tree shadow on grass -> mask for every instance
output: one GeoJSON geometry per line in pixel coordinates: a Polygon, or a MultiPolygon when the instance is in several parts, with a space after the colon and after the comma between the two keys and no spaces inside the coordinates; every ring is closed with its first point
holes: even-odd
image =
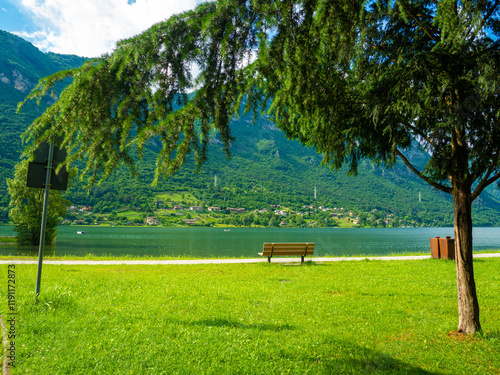
{"type": "MultiPolygon", "coordinates": [[[[261,361],[271,360],[276,361],[281,358],[290,361],[307,362],[307,366],[314,371],[330,374],[396,374],[419,375],[438,375],[440,372],[431,372],[400,359],[395,358],[385,353],[343,340],[337,340],[332,337],[327,337],[319,346],[306,340],[301,351],[297,352],[297,346],[277,345],[263,354],[261,361]]],[[[190,326],[230,328],[241,329],[254,329],[278,332],[282,330],[294,330],[298,328],[288,325],[266,324],[244,324],[221,318],[213,318],[183,323],[190,326]]]]}
{"type": "Polygon", "coordinates": [[[266,331],[275,331],[277,332],[285,330],[292,330],[297,329],[289,324],[272,324],[264,323],[248,324],[244,324],[239,322],[235,322],[230,319],[218,318],[213,319],[204,319],[196,321],[185,322],[186,325],[194,326],[209,327],[225,327],[241,329],[254,329],[266,331]]]}
{"type": "Polygon", "coordinates": [[[325,368],[325,373],[338,374],[352,373],[359,374],[398,374],[421,375],[427,375],[440,374],[437,372],[428,371],[381,352],[358,345],[351,342],[340,340],[331,340],[323,350],[324,357],[319,357],[315,360],[322,363],[325,368]]]}

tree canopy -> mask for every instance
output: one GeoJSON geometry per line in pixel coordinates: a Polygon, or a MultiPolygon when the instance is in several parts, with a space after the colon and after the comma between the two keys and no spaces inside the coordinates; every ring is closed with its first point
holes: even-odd
{"type": "MultiPolygon", "coordinates": [[[[28,171],[28,160],[21,160],[16,166],[15,171],[15,175],[13,179],[7,179],[8,191],[10,195],[10,205],[12,208],[9,215],[15,225],[16,239],[19,244],[39,246],[40,241],[41,229],[44,194],[44,190],[31,188],[26,187],[28,171]]],[[[66,207],[69,202],[62,198],[60,191],[53,191],[49,198],[49,204],[47,214],[47,221],[45,239],[45,244],[50,245],[55,239],[57,235],[57,231],[56,227],[66,214],[66,207]]]]}
{"type": "Polygon", "coordinates": [[[170,18],[136,37],[120,42],[113,53],[86,63],[83,67],[56,74],[41,81],[29,98],[40,100],[62,79],[71,77],[73,82],[50,108],[31,125],[27,139],[39,136],[36,143],[55,136],[64,136],[64,145],[72,151],[69,160],[86,159],[86,170],[92,182],[100,176],[106,177],[119,162],[127,163],[134,171],[134,155],[141,152],[149,139],[161,140],[163,147],[157,158],[156,179],[175,172],[183,163],[188,153],[194,152],[200,165],[205,160],[208,142],[215,132],[219,134],[229,155],[231,143],[230,119],[242,110],[268,110],[273,120],[287,135],[315,148],[333,169],[347,164],[355,175],[359,161],[368,158],[391,167],[399,156],[416,174],[437,189],[453,195],[454,206],[459,312],[459,331],[474,332],[481,328],[472,263],[472,231],[471,204],[484,188],[500,179],[500,128],[498,121],[499,1],[403,0],[307,0],[261,1],[220,0],[199,5],[196,9],[170,18]],[[418,170],[404,154],[414,147],[429,152],[430,158],[424,170],[418,170]],[[196,78],[192,68],[200,71],[196,78]]]}

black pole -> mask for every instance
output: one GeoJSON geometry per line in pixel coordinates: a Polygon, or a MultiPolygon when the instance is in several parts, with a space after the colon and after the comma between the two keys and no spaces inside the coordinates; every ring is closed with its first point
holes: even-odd
{"type": "Polygon", "coordinates": [[[49,197],[51,182],[51,176],[53,167],[53,163],[54,143],[51,141],[49,144],[49,148],[47,164],[46,171],[46,177],[44,199],[43,208],[41,228],[39,250],[39,255],[37,275],[35,297],[35,303],[38,303],[38,299],[40,292],[42,269],[44,247],[47,217],[48,206],[49,202],[49,197]]]}

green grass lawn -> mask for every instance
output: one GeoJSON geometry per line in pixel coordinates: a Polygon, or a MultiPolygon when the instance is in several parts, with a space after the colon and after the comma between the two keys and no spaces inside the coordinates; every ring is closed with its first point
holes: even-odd
{"type": "MultiPolygon", "coordinates": [[[[36,265],[16,265],[16,301],[17,309],[16,366],[12,374],[354,374],[500,374],[500,259],[475,259],[475,271],[484,333],[466,338],[455,333],[458,321],[454,262],[440,260],[339,262],[320,264],[306,262],[303,266],[265,263],[249,264],[130,266],[59,266],[44,264],[40,304],[34,305],[36,265]]],[[[5,320],[7,307],[7,265],[0,265],[5,285],[0,288],[1,302],[0,310],[5,320]]]]}

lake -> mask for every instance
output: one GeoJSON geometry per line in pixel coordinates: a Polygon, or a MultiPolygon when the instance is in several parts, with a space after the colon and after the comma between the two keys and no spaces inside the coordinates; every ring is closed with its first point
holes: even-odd
{"type": "MultiPolygon", "coordinates": [[[[453,228],[367,228],[347,229],[325,228],[233,228],[229,230],[221,228],[171,228],[149,227],[84,227],[60,226],[55,246],[46,247],[46,253],[53,255],[69,255],[82,256],[87,254],[102,255],[165,256],[214,257],[256,257],[261,250],[263,242],[316,242],[315,256],[385,255],[390,254],[422,252],[430,252],[429,238],[437,236],[453,236],[453,228]],[[85,234],[76,234],[80,230],[84,230],[85,234]]],[[[500,228],[474,228],[474,250],[500,250],[500,228]]],[[[36,254],[36,249],[5,245],[0,245],[0,255],[14,255],[31,251],[36,254]]],[[[12,226],[0,226],[0,236],[13,235],[12,226]]]]}

